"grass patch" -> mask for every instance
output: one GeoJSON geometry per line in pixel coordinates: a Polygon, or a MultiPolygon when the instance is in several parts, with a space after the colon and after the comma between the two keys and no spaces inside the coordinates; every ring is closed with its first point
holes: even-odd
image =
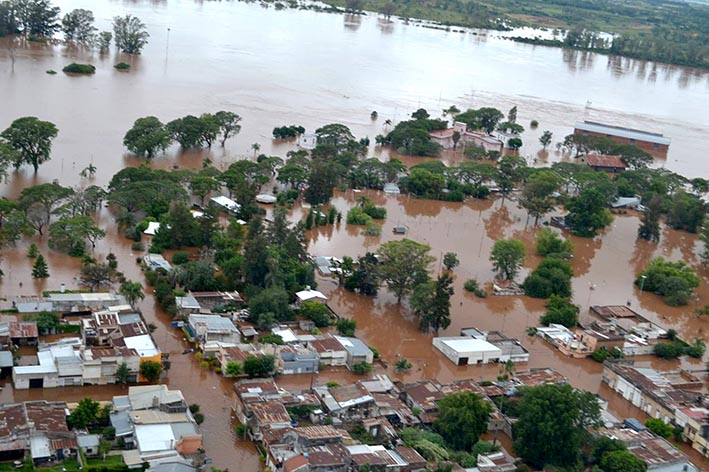
{"type": "Polygon", "coordinates": [[[83,64],[73,63],[63,68],[63,72],[67,73],[82,74],[89,75],[95,73],[96,68],[92,65],[88,64],[83,64]]]}
{"type": "Polygon", "coordinates": [[[80,333],[81,329],[81,325],[65,324],[59,324],[56,329],[57,333],[80,333]]]}

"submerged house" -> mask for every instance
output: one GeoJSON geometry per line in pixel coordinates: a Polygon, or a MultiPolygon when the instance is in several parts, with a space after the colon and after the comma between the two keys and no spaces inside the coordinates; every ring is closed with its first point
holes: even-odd
{"type": "Polygon", "coordinates": [[[647,152],[665,156],[671,143],[671,139],[661,134],[589,121],[584,121],[575,123],[574,134],[587,135],[602,138],[608,138],[620,144],[632,144],[647,152]]]}

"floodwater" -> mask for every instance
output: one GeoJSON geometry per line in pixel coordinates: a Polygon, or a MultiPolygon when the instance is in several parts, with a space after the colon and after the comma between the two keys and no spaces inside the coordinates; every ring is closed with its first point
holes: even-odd
{"type": "MultiPolygon", "coordinates": [[[[326,123],[340,122],[350,126],[356,135],[374,137],[384,131],[384,120],[400,121],[420,106],[435,114],[453,104],[460,108],[494,106],[504,110],[518,105],[518,121],[525,126],[534,118],[541,126],[524,134],[522,154],[537,157],[542,130],[552,130],[557,142],[572,131],[574,122],[585,118],[664,133],[673,139],[668,158],[657,163],[687,175],[709,177],[709,171],[703,164],[706,151],[702,138],[708,134],[709,74],[705,71],[580,52],[514,43],[493,32],[449,33],[396,22],[390,23],[371,14],[363,17],[294,10],[274,11],[254,3],[178,0],[169,2],[65,0],[55,2],[65,11],[75,8],[93,9],[99,29],[108,29],[112,16],[133,13],[144,21],[152,37],[141,56],[131,57],[113,52],[103,56],[74,47],[34,44],[16,49],[14,71],[5,39],[0,45],[0,129],[21,115],[35,115],[56,123],[60,131],[51,162],[41,167],[38,178],[45,181],[57,178],[64,184],[76,183],[78,173],[91,162],[99,168],[98,183],[106,183],[115,171],[136,161],[123,156],[122,137],[137,117],[155,115],[166,121],[182,116],[229,108],[244,117],[242,133],[223,150],[217,146],[211,156],[217,166],[225,165],[238,156],[252,156],[251,145],[258,141],[263,153],[284,155],[293,144],[272,142],[272,127],[296,122],[311,130],[326,123]],[[95,63],[98,72],[90,77],[69,77],[60,72],[63,66],[74,61],[95,63]],[[132,65],[130,72],[118,72],[111,67],[121,60],[132,65]],[[370,111],[378,110],[378,121],[370,120],[370,111]],[[48,69],[59,71],[55,76],[44,73],[48,69]]],[[[200,161],[199,152],[177,155],[175,163],[182,166],[200,161]]],[[[16,185],[26,185],[35,181],[30,169],[15,176],[16,185]]],[[[168,152],[171,162],[178,149],[168,152]]],[[[553,151],[547,160],[559,159],[553,151]]],[[[377,155],[386,151],[371,149],[377,155]]]]}
{"type": "MultiPolygon", "coordinates": [[[[553,151],[540,154],[536,140],[545,128],[554,131],[555,141],[572,131],[574,121],[586,118],[661,132],[674,139],[667,160],[658,164],[687,175],[709,177],[703,139],[709,131],[706,110],[709,103],[709,74],[690,69],[514,43],[500,38],[495,34],[447,33],[375,18],[265,9],[255,4],[179,0],[167,2],[65,0],[56,2],[62,9],[93,8],[99,28],[106,29],[112,16],[133,12],[147,24],[152,40],[140,58],[111,53],[103,57],[72,47],[31,44],[17,47],[13,69],[7,40],[0,40],[0,130],[18,116],[33,115],[55,122],[60,130],[51,159],[35,177],[28,168],[12,173],[0,193],[14,197],[26,186],[58,179],[63,186],[105,185],[119,168],[141,162],[124,154],[122,136],[138,116],[155,115],[166,121],[184,115],[229,108],[244,117],[242,132],[223,149],[217,146],[210,152],[181,152],[174,147],[153,163],[160,167],[198,167],[207,155],[222,169],[238,158],[252,158],[251,143],[258,142],[263,153],[283,156],[294,144],[272,141],[271,128],[285,124],[301,124],[310,130],[329,122],[345,122],[358,137],[382,133],[384,120],[400,121],[420,105],[434,112],[455,103],[459,108],[495,106],[505,110],[517,104],[521,124],[538,119],[541,127],[525,133],[523,155],[539,156],[542,163],[562,158],[553,151]],[[74,61],[94,62],[98,70],[92,78],[44,74],[74,61]],[[80,179],[78,173],[91,162],[99,169],[94,179],[80,179]],[[132,64],[131,72],[121,73],[111,67],[121,60],[132,64]],[[372,109],[380,113],[377,121],[369,119],[372,109]]],[[[408,226],[409,238],[429,244],[437,260],[447,251],[457,252],[462,264],[455,271],[451,326],[440,335],[457,335],[463,326],[499,330],[522,341],[532,354],[528,367],[553,367],[568,377],[573,385],[612,397],[600,384],[601,366],[591,360],[569,360],[539,339],[526,336],[526,326],[535,326],[544,310],[543,301],[522,297],[491,297],[481,300],[464,291],[461,284],[472,276],[485,283],[493,277],[488,255],[496,239],[514,237],[525,241],[530,252],[520,279],[539,262],[532,252],[535,231],[513,201],[436,202],[364,192],[389,212],[381,237],[363,237],[358,229],[342,224],[309,232],[311,254],[357,257],[394,238],[393,226],[408,226]]],[[[694,307],[709,303],[709,280],[697,257],[698,244],[694,236],[666,229],[659,244],[636,242],[637,215],[619,216],[602,236],[592,240],[574,238],[575,300],[586,314],[589,305],[627,303],[687,339],[705,337],[709,319],[695,316],[694,307]],[[636,273],[655,255],[687,260],[698,269],[704,281],[690,307],[670,308],[653,294],[640,294],[631,284],[636,273]]],[[[338,314],[357,319],[359,337],[378,349],[388,366],[376,369],[400,380],[473,378],[495,379],[499,366],[456,367],[431,347],[431,336],[420,333],[406,303],[400,305],[384,290],[376,299],[349,293],[325,278],[319,282],[338,314]],[[415,366],[406,374],[393,373],[392,364],[401,355],[415,366]]],[[[140,305],[147,320],[159,326],[154,336],[162,351],[171,354],[172,368],[162,378],[171,388],[181,389],[190,403],[199,403],[206,418],[202,427],[207,454],[220,469],[259,470],[258,456],[252,444],[236,440],[230,419],[231,382],[201,368],[193,356],[180,354],[187,345],[149,295],[140,305]]],[[[47,250],[45,236],[37,241],[48,261],[51,279],[32,280],[30,259],[25,256],[29,240],[3,254],[0,295],[35,294],[47,289],[77,288],[79,260],[47,250]]],[[[129,241],[119,236],[110,212],[104,208],[97,221],[109,234],[95,249],[97,259],[113,251],[128,279],[144,281],[129,241]]],[[[125,392],[116,386],[16,392],[6,383],[0,401],[61,398],[72,402],[88,395],[101,400],[125,392]]],[[[333,380],[352,381],[353,375],[334,370],[315,376],[289,376],[278,379],[285,387],[299,389],[333,380]]],[[[333,204],[345,214],[360,194],[338,192],[333,204]]],[[[704,369],[701,361],[664,362],[644,359],[659,368],[682,366],[692,370],[704,369]]],[[[610,398],[611,411],[622,417],[638,414],[616,398],[610,398]]],[[[386,160],[388,151],[372,148],[369,152],[386,160]]],[[[298,206],[291,214],[294,221],[304,215],[298,206]]]]}

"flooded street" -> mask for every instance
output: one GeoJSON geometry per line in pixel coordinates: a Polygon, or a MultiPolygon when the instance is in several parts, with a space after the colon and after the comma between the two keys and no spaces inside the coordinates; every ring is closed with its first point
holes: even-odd
{"type": "MultiPolygon", "coordinates": [[[[514,43],[492,34],[448,33],[375,18],[262,8],[256,4],[178,0],[167,2],[64,0],[54,2],[64,10],[92,8],[100,29],[108,29],[112,16],[132,13],[144,20],[152,37],[142,56],[132,57],[113,53],[103,56],[71,47],[31,44],[16,50],[13,70],[6,41],[0,38],[0,130],[19,116],[34,115],[57,124],[59,131],[50,161],[34,176],[29,168],[11,173],[0,194],[14,197],[28,186],[57,179],[64,186],[105,185],[117,170],[142,161],[125,155],[121,138],[137,117],[155,115],[165,122],[183,115],[230,109],[243,117],[241,134],[222,148],[182,153],[175,146],[153,164],[161,168],[198,168],[207,154],[220,169],[241,158],[252,158],[251,143],[260,143],[262,153],[282,156],[295,145],[271,140],[273,126],[300,124],[310,130],[332,121],[349,125],[357,137],[380,135],[385,120],[401,121],[420,106],[434,113],[455,103],[459,108],[494,106],[505,111],[516,104],[520,124],[539,119],[540,128],[523,133],[522,155],[539,156],[542,164],[562,158],[554,151],[542,154],[537,141],[543,130],[554,131],[554,143],[573,130],[574,122],[585,118],[664,133],[673,139],[667,159],[657,163],[688,176],[709,178],[705,147],[709,126],[709,74],[685,68],[514,43]],[[47,74],[74,61],[95,63],[98,72],[90,78],[47,74]],[[92,162],[98,169],[95,179],[80,179],[79,172],[92,162]],[[121,60],[133,64],[129,73],[116,72],[112,66],[121,60]],[[372,109],[380,113],[377,121],[369,119],[372,109]]],[[[569,360],[540,339],[525,334],[544,311],[543,301],[524,297],[476,297],[463,290],[463,281],[473,277],[486,284],[493,276],[488,257],[495,239],[514,237],[524,241],[529,251],[520,280],[540,261],[533,254],[535,230],[514,201],[491,200],[450,203],[365,192],[375,203],[388,209],[381,237],[362,237],[360,228],[342,224],[309,231],[309,250],[312,255],[357,257],[394,238],[393,226],[408,226],[408,238],[431,245],[433,257],[455,251],[462,263],[455,271],[451,326],[439,335],[457,335],[464,326],[499,331],[521,340],[531,355],[529,364],[516,368],[555,367],[575,385],[609,398],[611,411],[620,417],[643,416],[600,384],[601,365],[591,360],[569,360]]],[[[706,336],[709,318],[695,316],[693,308],[709,303],[709,273],[699,266],[697,237],[666,229],[659,244],[636,242],[637,215],[623,215],[600,237],[593,240],[574,238],[574,299],[585,317],[590,304],[626,304],[688,340],[706,336]],[[659,297],[633,288],[633,278],[654,255],[689,261],[703,278],[695,300],[688,307],[670,308],[659,297]]],[[[357,320],[357,335],[380,352],[392,378],[407,381],[434,377],[443,383],[458,378],[494,379],[500,372],[496,365],[457,367],[432,348],[430,335],[421,334],[406,302],[400,305],[384,289],[376,299],[347,292],[329,279],[318,280],[336,313],[357,320]],[[415,366],[406,374],[395,373],[392,366],[398,357],[405,357],[415,366]]],[[[163,352],[170,353],[171,368],[162,381],[183,391],[189,402],[201,404],[205,448],[215,467],[251,471],[261,467],[253,444],[236,440],[230,418],[232,382],[201,368],[193,356],[180,354],[186,346],[181,332],[170,327],[170,318],[157,307],[149,291],[140,305],[147,321],[158,326],[153,336],[163,352]]],[[[48,261],[50,279],[32,280],[27,240],[2,253],[1,296],[32,295],[64,285],[76,289],[80,260],[46,249],[46,235],[37,242],[48,261]]],[[[109,235],[96,246],[96,259],[114,252],[127,278],[145,283],[129,240],[120,236],[109,210],[103,209],[97,222],[109,235]]],[[[6,382],[0,402],[61,398],[71,402],[89,396],[103,401],[126,391],[114,386],[15,391],[6,382]]],[[[353,375],[334,370],[316,376],[283,376],[278,381],[285,388],[301,389],[335,380],[341,383],[354,380],[353,375]]],[[[363,193],[337,193],[332,204],[344,214],[363,193]]],[[[704,370],[703,360],[682,359],[682,368],[704,370]]],[[[679,364],[647,358],[657,368],[674,368],[679,364]]],[[[386,160],[388,151],[371,147],[369,153],[386,160]]],[[[291,215],[294,222],[304,216],[298,206],[291,215]]],[[[450,163],[461,158],[446,154],[442,158],[450,163]]],[[[407,157],[409,166],[420,161],[407,157]]]]}

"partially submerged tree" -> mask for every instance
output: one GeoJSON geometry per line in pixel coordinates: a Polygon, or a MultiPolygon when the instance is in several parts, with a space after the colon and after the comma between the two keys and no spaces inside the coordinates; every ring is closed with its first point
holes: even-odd
{"type": "Polygon", "coordinates": [[[123,17],[114,17],[113,22],[113,29],[116,47],[123,52],[131,54],[139,54],[148,41],[149,34],[146,30],[145,26],[140,19],[129,14],[123,17]]]}
{"type": "Polygon", "coordinates": [[[11,147],[18,151],[17,159],[13,163],[17,169],[23,164],[31,164],[36,174],[40,165],[50,159],[51,148],[52,140],[58,135],[58,129],[53,123],[46,121],[42,121],[35,117],[28,116],[14,120],[11,125],[0,134],[0,137],[4,138],[11,147]]]}
{"type": "Polygon", "coordinates": [[[408,239],[397,241],[391,241],[384,244],[380,247],[380,257],[378,267],[381,278],[392,292],[397,296],[397,302],[400,303],[403,297],[407,295],[418,285],[428,280],[428,267],[435,259],[428,254],[430,246],[408,239]]]}
{"type": "Polygon", "coordinates": [[[170,144],[171,140],[170,133],[159,119],[153,116],[139,118],[134,122],[133,126],[124,136],[123,143],[129,151],[137,155],[146,157],[149,159],[153,158],[158,152],[164,152],[170,144]]]}
{"type": "Polygon", "coordinates": [[[497,240],[494,245],[490,256],[490,260],[493,264],[493,268],[497,271],[498,275],[506,280],[510,280],[514,279],[523,263],[526,253],[526,247],[521,241],[513,239],[506,240],[497,240]]]}
{"type": "Polygon", "coordinates": [[[94,20],[94,15],[90,10],[82,9],[75,9],[63,16],[62,23],[62,29],[66,41],[73,41],[85,43],[90,43],[94,40],[97,29],[93,26],[94,20]]]}

